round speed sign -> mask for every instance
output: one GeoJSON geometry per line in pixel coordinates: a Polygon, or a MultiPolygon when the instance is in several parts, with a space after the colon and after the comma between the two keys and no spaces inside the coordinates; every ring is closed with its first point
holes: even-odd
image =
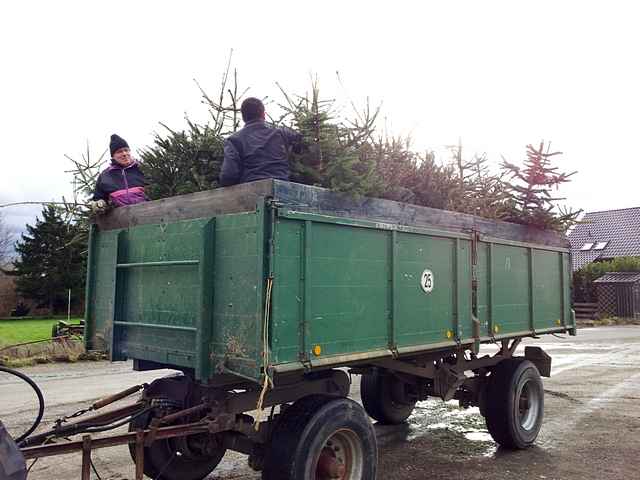
{"type": "Polygon", "coordinates": [[[434,276],[432,271],[426,268],[422,273],[420,283],[421,287],[425,293],[429,293],[433,290],[434,284],[434,276]]]}

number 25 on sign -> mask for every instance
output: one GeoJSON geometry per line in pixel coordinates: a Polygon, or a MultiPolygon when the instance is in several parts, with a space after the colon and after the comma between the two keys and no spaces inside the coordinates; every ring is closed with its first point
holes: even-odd
{"type": "Polygon", "coordinates": [[[434,284],[434,276],[432,270],[426,269],[422,272],[420,284],[422,289],[425,293],[429,293],[433,290],[434,284]]]}

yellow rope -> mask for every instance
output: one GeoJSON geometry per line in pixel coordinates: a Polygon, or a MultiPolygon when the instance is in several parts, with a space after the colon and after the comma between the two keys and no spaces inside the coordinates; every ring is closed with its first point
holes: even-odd
{"type": "Polygon", "coordinates": [[[269,387],[273,388],[273,382],[268,372],[269,364],[269,349],[268,342],[269,332],[268,327],[270,314],[271,296],[273,284],[273,278],[267,278],[265,305],[265,311],[263,325],[263,350],[262,354],[263,358],[263,362],[264,380],[262,390],[256,407],[257,413],[256,419],[254,423],[254,427],[255,431],[258,431],[262,416],[264,399],[269,387]]]}

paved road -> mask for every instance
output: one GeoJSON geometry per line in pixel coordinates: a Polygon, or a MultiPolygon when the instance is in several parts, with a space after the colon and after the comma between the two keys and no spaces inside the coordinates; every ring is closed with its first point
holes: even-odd
{"type": "MultiPolygon", "coordinates": [[[[380,450],[379,479],[513,479],[640,479],[637,463],[640,452],[640,325],[581,329],[578,337],[557,338],[549,336],[524,342],[541,346],[553,357],[552,379],[545,379],[546,401],[545,421],[537,446],[524,451],[510,452],[497,449],[488,434],[477,409],[459,410],[454,402],[444,403],[438,400],[421,401],[406,425],[387,427],[376,426],[380,450]]],[[[98,362],[57,366],[47,365],[24,369],[45,391],[48,406],[45,422],[50,422],[61,415],[70,412],[95,399],[136,383],[147,382],[168,372],[131,372],[129,363],[113,364],[98,362]]],[[[6,376],[0,375],[0,419],[14,427],[27,423],[33,408],[26,391],[6,376]]],[[[133,478],[133,471],[125,446],[96,451],[94,455],[97,469],[103,479],[120,480],[133,478]]],[[[29,480],[79,479],[79,456],[70,455],[53,459],[41,459],[32,469],[29,480]]],[[[246,466],[245,456],[229,452],[210,480],[256,480],[261,477],[246,466]]],[[[358,386],[354,385],[352,396],[358,399],[358,386]]]]}

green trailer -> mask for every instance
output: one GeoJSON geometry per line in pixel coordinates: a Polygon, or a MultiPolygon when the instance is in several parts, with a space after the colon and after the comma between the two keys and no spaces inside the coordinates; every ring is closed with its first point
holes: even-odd
{"type": "Polygon", "coordinates": [[[107,351],[113,361],[132,359],[136,370],[171,368],[182,373],[154,381],[143,393],[150,412],[132,421],[131,429],[144,429],[168,414],[177,423],[197,420],[208,424],[208,433],[191,436],[182,441],[160,440],[144,446],[144,469],[150,478],[202,479],[214,469],[228,448],[249,454],[249,464],[267,479],[375,479],[377,447],[370,419],[389,424],[405,422],[418,401],[431,397],[459,400],[461,406],[479,406],[493,439],[509,448],[525,448],[535,441],[542,421],[544,400],[541,377],[550,375],[551,360],[540,348],[528,346],[521,358],[514,355],[521,338],[556,333],[577,333],[569,298],[570,252],[566,238],[555,233],[472,216],[384,200],[354,197],[318,188],[274,180],[266,180],[119,208],[98,219],[90,234],[86,304],[86,348],[107,351]],[[361,375],[361,405],[347,398],[352,374],[361,375]],[[496,354],[479,356],[480,344],[496,344],[496,354]]]}

